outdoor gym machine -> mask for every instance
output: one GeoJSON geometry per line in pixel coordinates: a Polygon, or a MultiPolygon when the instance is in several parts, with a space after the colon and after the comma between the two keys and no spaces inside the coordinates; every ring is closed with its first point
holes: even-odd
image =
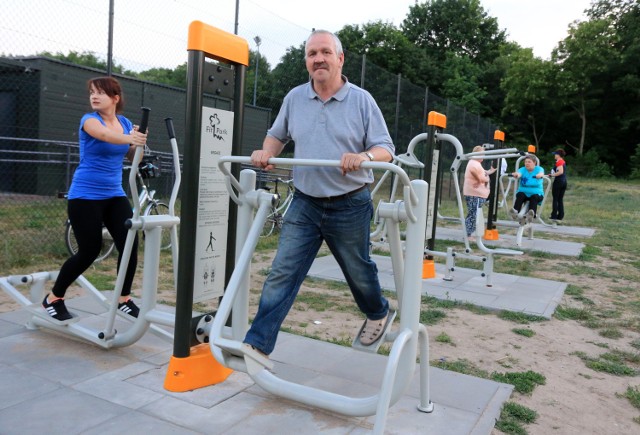
{"type": "MultiPolygon", "coordinates": [[[[538,204],[537,215],[534,221],[530,222],[523,220],[528,210],[529,201],[525,201],[518,215],[519,222],[510,222],[508,221],[500,222],[500,225],[516,228],[516,245],[521,247],[524,234],[526,233],[529,240],[534,239],[534,222],[536,221],[545,226],[552,227],[553,225],[545,222],[542,217],[545,205],[551,189],[552,182],[549,177],[545,175],[542,182],[547,184],[544,190],[543,200],[538,204]]],[[[503,200],[502,204],[507,215],[510,215],[509,211],[512,207],[518,188],[518,180],[514,179],[510,173],[500,175],[499,182],[499,186],[502,193],[503,200]],[[506,189],[504,186],[504,179],[508,179],[508,183],[506,189]]],[[[525,159],[526,155],[523,155],[516,160],[514,172],[517,172],[520,166],[520,162],[525,159]]],[[[539,165],[539,160],[537,156],[531,153],[532,156],[535,157],[536,165],[539,165]]],[[[530,145],[529,150],[535,150],[534,146],[530,145]]]]}
{"type": "MultiPolygon", "coordinates": [[[[156,309],[157,284],[161,246],[162,230],[167,229],[171,231],[174,266],[177,256],[177,227],[180,219],[174,215],[174,208],[180,181],[180,170],[178,149],[170,117],[166,121],[170,137],[176,178],[173,187],[169,209],[169,215],[160,215],[140,216],[140,203],[135,200],[137,196],[136,178],[138,165],[142,157],[142,148],[136,148],[129,178],[134,206],[133,217],[124,223],[129,229],[114,290],[111,302],[82,275],[76,281],[98,304],[102,310],[107,310],[105,326],[102,330],[96,330],[82,324],[81,317],[73,313],[73,318],[65,321],[59,321],[53,318],[43,309],[41,302],[44,297],[46,281],[57,279],[58,272],[39,272],[28,275],[18,275],[0,278],[0,286],[32,315],[26,326],[31,329],[42,327],[85,340],[104,348],[124,347],[133,344],[143,336],[148,329],[170,342],[173,338],[171,333],[155,324],[172,327],[174,323],[174,317],[168,313],[156,309]],[[143,230],[145,234],[144,263],[140,314],[136,319],[117,310],[117,306],[137,230],[143,230]],[[131,326],[125,332],[118,332],[115,328],[116,315],[131,322],[131,326]],[[15,286],[30,285],[30,298],[25,297],[15,286]]],[[[143,114],[138,131],[145,132],[148,122],[149,108],[142,108],[143,114]]]]}
{"type": "MultiPolygon", "coordinates": [[[[427,121],[429,129],[428,136],[424,178],[431,181],[428,201],[429,205],[426,238],[426,245],[424,250],[423,279],[435,277],[434,257],[437,256],[446,258],[446,270],[444,280],[453,280],[452,273],[455,268],[455,258],[458,257],[483,262],[484,267],[481,275],[486,278],[486,286],[492,286],[493,255],[521,255],[521,251],[516,251],[501,249],[491,249],[487,247],[480,240],[478,247],[484,255],[473,255],[466,234],[464,222],[465,218],[458,175],[458,171],[462,162],[477,157],[489,159],[511,158],[519,155],[517,149],[485,150],[481,152],[464,154],[461,143],[454,136],[441,132],[446,126],[446,116],[435,112],[430,112],[427,121]],[[438,212],[442,187],[441,179],[442,167],[440,156],[443,142],[453,145],[455,149],[455,156],[449,171],[453,174],[459,216],[451,219],[459,222],[462,227],[465,249],[463,253],[455,252],[451,246],[445,252],[435,251],[435,242],[438,212]]],[[[484,229],[484,219],[480,228],[484,229]]]]}
{"type": "MultiPolygon", "coordinates": [[[[180,236],[180,256],[178,266],[178,287],[173,352],[164,383],[165,389],[178,392],[187,391],[224,381],[233,371],[216,362],[209,349],[202,325],[211,321],[216,313],[192,314],[193,303],[221,297],[235,265],[235,227],[237,208],[229,199],[223,176],[217,166],[220,156],[241,154],[245,76],[249,55],[248,43],[243,39],[198,21],[193,21],[189,27],[188,41],[186,129],[183,165],[184,182],[181,197],[182,218],[180,236]],[[205,107],[205,93],[219,99],[207,101],[214,107],[205,107]],[[219,63],[208,62],[209,58],[219,63]]],[[[237,166],[230,171],[237,175],[239,171],[237,166]]]]}
{"type": "MultiPolygon", "coordinates": [[[[383,434],[389,407],[399,399],[409,385],[414,372],[419,350],[421,395],[418,410],[431,413],[433,406],[429,399],[428,356],[428,340],[426,327],[420,323],[421,281],[421,261],[427,212],[426,203],[427,183],[422,180],[411,181],[402,169],[392,163],[366,162],[361,165],[363,169],[385,170],[393,172],[401,181],[404,200],[393,203],[381,203],[378,208],[379,216],[385,220],[389,239],[401,320],[398,331],[390,332],[382,339],[393,342],[385,371],[381,375],[382,382],[379,393],[369,397],[350,397],[281,379],[269,370],[274,363],[242,342],[248,328],[248,311],[250,264],[260,233],[272,204],[273,195],[260,189],[256,190],[256,172],[250,169],[242,170],[239,182],[226,167],[225,163],[250,163],[250,157],[229,156],[220,158],[219,169],[226,175],[228,189],[233,201],[238,204],[237,241],[238,255],[234,270],[214,319],[202,326],[209,339],[211,351],[217,360],[229,368],[245,372],[261,387],[270,393],[311,406],[350,416],[376,415],[374,433],[383,434]],[[400,223],[406,221],[407,233],[404,254],[400,244],[400,223]]],[[[321,166],[340,167],[340,161],[271,158],[269,164],[281,166],[321,166]]]]}

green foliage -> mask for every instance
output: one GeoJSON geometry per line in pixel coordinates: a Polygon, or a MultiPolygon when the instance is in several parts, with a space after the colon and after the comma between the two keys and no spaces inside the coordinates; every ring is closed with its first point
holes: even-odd
{"type": "Polygon", "coordinates": [[[626,391],[624,396],[625,396],[634,407],[640,409],[640,389],[637,387],[633,387],[629,386],[626,391]]]}
{"type": "Polygon", "coordinates": [[[511,330],[516,334],[521,335],[527,337],[532,337],[535,335],[535,331],[525,328],[515,328],[511,330]]]}
{"type": "Polygon", "coordinates": [[[499,419],[496,423],[495,427],[505,434],[512,435],[526,435],[529,433],[522,426],[522,425],[515,421],[509,420],[505,420],[499,419]]]}
{"type": "Polygon", "coordinates": [[[446,317],[446,312],[439,310],[433,310],[429,309],[427,310],[421,311],[420,316],[420,322],[426,325],[433,325],[437,323],[446,317]]]}
{"type": "Polygon", "coordinates": [[[453,341],[449,335],[444,332],[442,332],[436,336],[435,341],[441,343],[446,343],[453,344],[453,341]]]}
{"type": "Polygon", "coordinates": [[[536,411],[514,402],[506,402],[502,408],[499,420],[496,423],[496,428],[506,434],[523,435],[528,432],[522,427],[522,422],[527,424],[535,422],[538,416],[536,411]]]}
{"type": "MultiPolygon", "coordinates": [[[[401,25],[397,27],[383,19],[363,24],[348,24],[337,32],[346,51],[344,73],[353,83],[360,84],[361,54],[367,57],[365,88],[377,98],[389,125],[393,125],[395,112],[396,74],[402,74],[401,109],[398,131],[421,132],[425,88],[441,97],[429,98],[429,105],[435,110],[460,104],[465,113],[479,113],[485,120],[506,130],[511,146],[520,147],[534,142],[544,153],[559,146],[569,151],[568,174],[595,177],[640,177],[638,134],[640,114],[637,91],[640,87],[638,23],[640,19],[640,4],[634,0],[605,0],[593,2],[587,12],[587,20],[573,22],[548,61],[535,57],[532,50],[509,40],[497,18],[490,16],[479,0],[429,0],[412,5],[401,25]],[[588,156],[595,149],[598,155],[588,156]]],[[[295,86],[308,80],[304,59],[304,44],[289,47],[273,69],[259,50],[250,50],[245,79],[246,103],[253,103],[253,89],[256,84],[256,104],[271,110],[274,118],[286,93],[295,86]]],[[[121,65],[113,64],[113,72],[184,89],[186,81],[186,64],[173,68],[153,68],[140,72],[126,71],[121,65]]],[[[106,61],[95,53],[71,51],[67,53],[39,53],[64,61],[106,71],[106,61]]],[[[400,149],[406,139],[398,137],[400,149]]],[[[466,145],[465,137],[458,138],[466,145]]]]}
{"type": "Polygon", "coordinates": [[[602,330],[598,333],[603,337],[613,339],[618,339],[623,337],[622,333],[619,329],[615,328],[606,328],[602,330]]]}
{"type": "Polygon", "coordinates": [[[441,0],[431,0],[410,7],[409,12],[402,24],[401,29],[408,39],[420,47],[426,50],[428,56],[443,62],[448,53],[459,57],[468,57],[478,64],[490,63],[499,53],[500,45],[506,41],[505,31],[500,29],[497,19],[488,15],[479,1],[441,0]]]}
{"type": "Polygon", "coordinates": [[[478,0],[467,1],[453,0],[430,0],[410,7],[408,15],[401,25],[402,34],[425,54],[426,59],[434,65],[431,81],[427,83],[434,91],[465,105],[468,110],[477,111],[484,114],[490,106],[497,111],[496,100],[500,99],[499,81],[504,67],[499,63],[501,51],[506,42],[506,32],[500,29],[497,19],[488,15],[478,0]],[[493,95],[487,90],[492,90],[493,95]]]}
{"type": "Polygon", "coordinates": [[[530,370],[529,371],[523,372],[499,373],[495,372],[491,374],[491,379],[497,382],[507,383],[514,386],[514,390],[522,394],[529,394],[534,390],[537,385],[544,385],[546,382],[546,377],[530,370]]]}
{"type": "Polygon", "coordinates": [[[501,414],[501,418],[514,419],[526,423],[534,423],[538,416],[537,412],[529,408],[514,402],[506,402],[503,407],[501,414]]]}
{"type": "MultiPolygon", "coordinates": [[[[53,53],[46,51],[37,53],[37,55],[56,59],[77,65],[81,65],[101,70],[106,72],[107,68],[107,61],[100,58],[94,53],[89,51],[78,52],[74,51],[70,51],[66,54],[59,52],[53,53]]],[[[126,70],[120,65],[113,63],[111,72],[125,74],[135,74],[130,71],[126,70]]]]}
{"type": "Polygon", "coordinates": [[[640,144],[638,144],[635,149],[635,154],[630,157],[631,165],[631,171],[630,178],[633,179],[640,179],[640,144]]]}
{"type": "Polygon", "coordinates": [[[428,59],[424,51],[420,49],[414,44],[398,29],[389,22],[375,21],[360,25],[347,25],[337,32],[345,51],[349,51],[349,56],[366,54],[366,60],[394,74],[400,74],[414,84],[421,86],[428,86],[432,81],[434,66],[432,60],[428,59]]]}
{"type": "Polygon", "coordinates": [[[186,89],[187,83],[187,62],[178,66],[174,69],[164,68],[154,68],[135,74],[136,77],[140,79],[152,82],[164,84],[171,86],[177,87],[182,89],[186,89]]]}
{"type": "Polygon", "coordinates": [[[587,321],[593,318],[591,311],[581,308],[572,307],[558,306],[554,314],[554,317],[560,320],[568,320],[587,321]]]}
{"type": "Polygon", "coordinates": [[[503,310],[499,312],[498,317],[505,320],[521,324],[527,324],[533,322],[537,322],[546,321],[547,319],[541,316],[532,315],[524,313],[503,310]]]}
{"type": "Polygon", "coordinates": [[[589,178],[608,178],[612,176],[612,171],[610,165],[601,161],[596,149],[591,149],[582,156],[576,156],[573,160],[571,166],[572,173],[589,178]]]}
{"type": "Polygon", "coordinates": [[[487,372],[477,367],[467,359],[459,359],[455,361],[447,361],[444,357],[438,360],[434,360],[430,361],[430,365],[438,368],[481,378],[488,379],[489,376],[487,372]]]}
{"type": "Polygon", "coordinates": [[[586,366],[587,367],[595,371],[602,372],[617,376],[637,376],[639,371],[625,364],[627,360],[624,354],[613,352],[603,354],[598,357],[591,357],[582,352],[575,352],[571,354],[578,356],[581,360],[582,359],[586,366]]]}
{"type": "Polygon", "coordinates": [[[521,49],[511,56],[511,61],[500,85],[505,94],[503,110],[503,115],[513,115],[522,117],[527,120],[530,127],[529,132],[538,146],[540,131],[541,133],[553,118],[555,99],[551,97],[557,93],[556,81],[552,79],[556,73],[556,69],[553,63],[534,57],[531,49],[521,49]]]}

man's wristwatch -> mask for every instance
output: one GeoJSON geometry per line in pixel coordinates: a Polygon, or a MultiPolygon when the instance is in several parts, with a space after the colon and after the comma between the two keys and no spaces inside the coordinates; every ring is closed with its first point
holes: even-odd
{"type": "Polygon", "coordinates": [[[370,161],[374,161],[374,155],[372,153],[368,152],[364,152],[361,154],[363,154],[367,157],[368,157],[370,161]]]}

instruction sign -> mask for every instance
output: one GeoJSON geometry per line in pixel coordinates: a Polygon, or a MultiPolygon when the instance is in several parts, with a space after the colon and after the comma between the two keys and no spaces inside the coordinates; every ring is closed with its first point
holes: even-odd
{"type": "Polygon", "coordinates": [[[229,195],[226,187],[224,175],[218,169],[219,157],[231,154],[232,146],[234,113],[226,110],[203,107],[202,114],[200,173],[197,215],[196,242],[195,246],[194,289],[193,298],[194,302],[200,302],[222,296],[224,289],[229,206],[229,195]]]}

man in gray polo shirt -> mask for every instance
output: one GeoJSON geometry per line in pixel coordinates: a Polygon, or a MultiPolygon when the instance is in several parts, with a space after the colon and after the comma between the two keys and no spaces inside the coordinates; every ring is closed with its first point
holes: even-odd
{"type": "Polygon", "coordinates": [[[367,318],[359,338],[365,347],[379,340],[388,325],[389,303],[382,295],[376,266],[369,256],[369,236],[373,207],[368,185],[374,181],[372,171],[359,168],[363,161],[391,161],[395,150],[379,107],[368,92],[350,83],[342,73],[344,54],[339,39],[330,32],[316,29],[305,43],[305,62],[312,81],[292,89],[285,98],[281,109],[260,150],[253,151],[251,158],[253,165],[268,170],[274,168],[267,160],[279,155],[287,142],[291,140],[295,142],[294,158],[340,160],[340,168],[297,166],[293,171],[295,194],[284,220],[276,256],[264,285],[257,314],[244,340],[245,344],[266,355],[273,351],[278,332],[324,240],[342,269],[357,305],[367,318]]]}

